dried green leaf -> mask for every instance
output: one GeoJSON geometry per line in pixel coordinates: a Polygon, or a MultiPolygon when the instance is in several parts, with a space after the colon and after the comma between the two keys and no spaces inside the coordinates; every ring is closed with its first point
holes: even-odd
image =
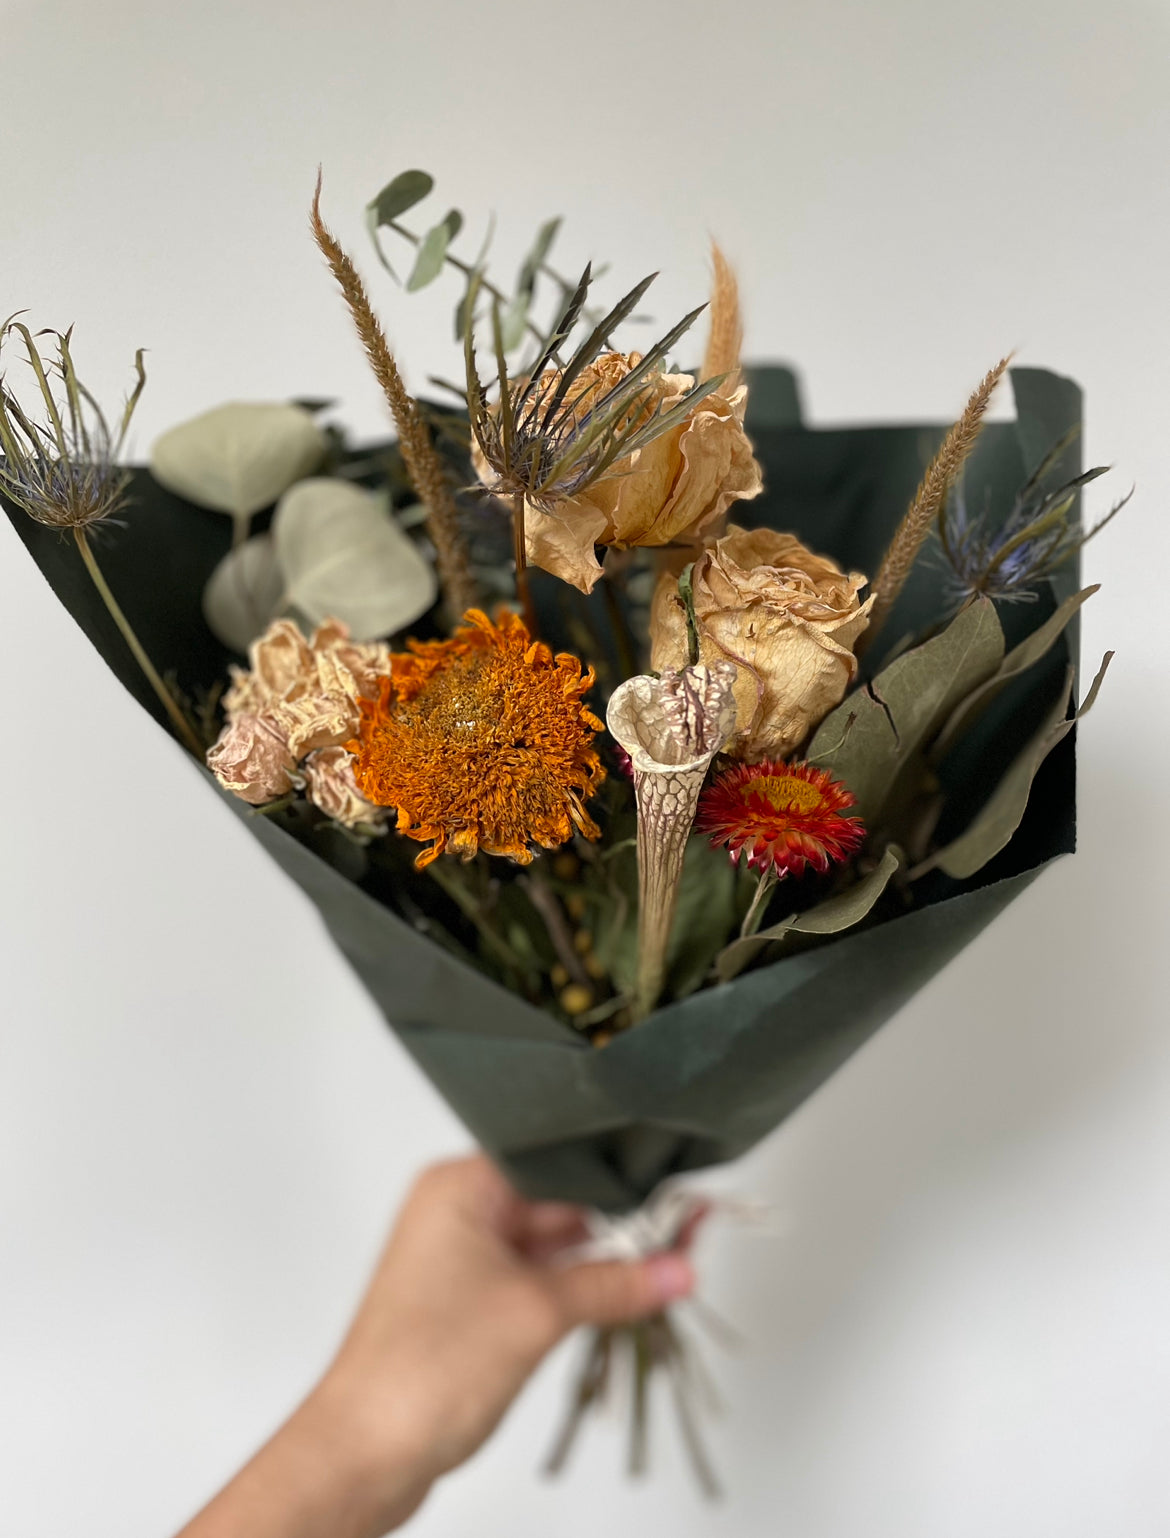
{"type": "Polygon", "coordinates": [[[822,723],[809,747],[808,759],[844,782],[857,798],[858,810],[869,828],[876,829],[902,771],[921,754],[961,700],[996,672],[1004,656],[1004,638],[993,602],[980,597],[966,606],[942,633],[898,657],[868,685],[851,693],[822,723]]]}
{"type": "Polygon", "coordinates": [[[376,225],[387,225],[427,196],[433,188],[435,180],[427,173],[416,168],[401,173],[385,186],[367,206],[376,225]]]}
{"type": "Polygon", "coordinates": [[[1070,667],[1061,695],[1034,736],[1015,760],[987,802],[964,832],[913,870],[910,874],[912,880],[937,867],[955,879],[965,879],[975,874],[1008,844],[1024,816],[1034,778],[1047,756],[1093,706],[1113,654],[1107,652],[1082,706],[1071,716],[1067,714],[1074,674],[1070,667]]]}
{"type": "Polygon", "coordinates": [[[1044,657],[1088,598],[1099,590],[1099,584],[1095,584],[1067,598],[1048,619],[1007,654],[998,670],[959,704],[936,739],[931,754],[933,761],[939,762],[963,733],[967,730],[1008,683],[1044,657]]]}
{"type": "Polygon", "coordinates": [[[310,413],[297,405],[281,403],[228,403],[204,413],[163,433],[153,446],[150,465],[155,478],[169,490],[198,505],[232,516],[242,522],[277,500],[290,486],[312,472],[323,459],[328,441],[310,413]]]}
{"type": "Polygon", "coordinates": [[[721,951],[716,960],[716,968],[721,982],[730,981],[754,961],[766,946],[794,932],[822,935],[838,933],[858,923],[868,915],[902,862],[902,851],[895,845],[890,845],[883,854],[877,867],[845,891],[826,900],[804,913],[793,914],[776,924],[751,936],[737,939],[721,951]]]}
{"type": "Polygon", "coordinates": [[[414,265],[406,284],[407,292],[415,292],[436,279],[442,271],[450,241],[455,237],[462,226],[462,216],[458,210],[451,209],[444,219],[427,231],[418,248],[414,265]]]}
{"type": "Polygon", "coordinates": [[[336,479],[313,478],[293,487],[280,502],[272,523],[277,557],[285,579],[287,600],[315,624],[333,616],[348,624],[355,640],[365,641],[391,634],[412,623],[434,603],[438,592],[434,570],[391,516],[384,500],[368,491],[336,479]]]}
{"type": "Polygon", "coordinates": [[[284,608],[284,580],[277,561],[275,547],[270,533],[255,536],[232,549],[215,568],[204,589],[202,604],[205,619],[216,637],[238,653],[245,653],[249,645],[284,608]]]}

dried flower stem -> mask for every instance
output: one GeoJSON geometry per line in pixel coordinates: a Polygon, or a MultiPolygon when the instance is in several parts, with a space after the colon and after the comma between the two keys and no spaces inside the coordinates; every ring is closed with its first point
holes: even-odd
{"type": "Polygon", "coordinates": [[[95,586],[136,661],[164,707],[181,741],[197,758],[202,759],[205,752],[190,723],[182,712],[143,648],[102,573],[91,548],[84,527],[76,526],[73,531],[78,550],[95,586]]]}
{"type": "Polygon", "coordinates": [[[948,432],[926,471],[910,506],[898,527],[871,587],[875,602],[870,614],[869,624],[856,649],[858,653],[871,643],[881,628],[899,595],[950,488],[974,446],[993,392],[1012,359],[1010,353],[988,372],[972,394],[962,414],[948,432]]]}
{"type": "Polygon", "coordinates": [[[770,896],[778,881],[778,877],[773,869],[767,869],[760,874],[756,890],[740,928],[740,938],[746,938],[754,935],[758,930],[765,914],[770,896]]]}
{"type": "Polygon", "coordinates": [[[525,498],[523,492],[515,492],[512,499],[512,521],[516,590],[522,616],[531,636],[535,639],[537,635],[536,617],[531,595],[527,564],[525,518],[525,498]]]}
{"type": "Polygon", "coordinates": [[[475,584],[458,523],[455,500],[442,463],[412,396],[406,389],[392,353],[354,265],[320,216],[321,177],[319,173],[311,211],[311,226],[315,240],[326,259],[344,297],[372,369],[387,401],[398,435],[399,445],[408,473],[427,510],[427,529],[436,551],[436,562],[440,581],[451,617],[456,619],[477,603],[475,584]]]}
{"type": "Polygon", "coordinates": [[[519,877],[519,883],[542,919],[558,959],[572,981],[592,989],[592,982],[580,956],[574,948],[572,934],[556,894],[537,873],[519,877]]]}

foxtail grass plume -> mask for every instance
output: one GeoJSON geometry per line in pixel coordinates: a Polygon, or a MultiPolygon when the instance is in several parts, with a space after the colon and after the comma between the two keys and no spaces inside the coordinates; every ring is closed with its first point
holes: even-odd
{"type": "Polygon", "coordinates": [[[354,264],[323,220],[320,211],[322,180],[319,172],[311,210],[311,227],[315,240],[341,290],[376,380],[380,384],[398,434],[398,445],[410,479],[427,511],[426,529],[435,548],[438,576],[449,613],[456,617],[477,601],[476,585],[460,529],[453,491],[442,461],[419,414],[417,404],[407,390],[380,323],[373,310],[354,264]]]}
{"type": "Polygon", "coordinates": [[[964,411],[948,432],[934,458],[929,464],[910,506],[898,527],[872,584],[871,595],[874,600],[868,631],[859,651],[873,642],[897,599],[952,487],[977,440],[985,414],[997,385],[1011,362],[1010,353],[988,371],[969,399],[964,411]]]}

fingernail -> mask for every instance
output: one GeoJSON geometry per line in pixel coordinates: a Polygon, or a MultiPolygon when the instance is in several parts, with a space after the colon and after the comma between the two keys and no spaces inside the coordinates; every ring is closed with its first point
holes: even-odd
{"type": "Polygon", "coordinates": [[[659,1302],[666,1303],[688,1296],[693,1289],[695,1280],[692,1265],[684,1255],[672,1252],[655,1255],[647,1263],[654,1290],[659,1302]]]}

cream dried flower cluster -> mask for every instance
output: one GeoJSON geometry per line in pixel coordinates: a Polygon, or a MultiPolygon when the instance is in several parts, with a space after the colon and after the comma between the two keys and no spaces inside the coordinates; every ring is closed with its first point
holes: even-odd
{"type": "Polygon", "coordinates": [[[224,698],[226,723],[206,762],[223,786],[251,804],[260,806],[299,788],[328,816],[349,828],[378,825],[385,813],[362,797],[354,778],[352,756],[344,745],[355,736],[360,720],[360,699],[373,699],[382,680],[390,675],[390,650],[384,643],[358,644],[351,642],[347,627],[336,620],[325,621],[308,640],[291,620],[275,620],[249,650],[250,669],[231,668],[232,683],[224,698]]]}

